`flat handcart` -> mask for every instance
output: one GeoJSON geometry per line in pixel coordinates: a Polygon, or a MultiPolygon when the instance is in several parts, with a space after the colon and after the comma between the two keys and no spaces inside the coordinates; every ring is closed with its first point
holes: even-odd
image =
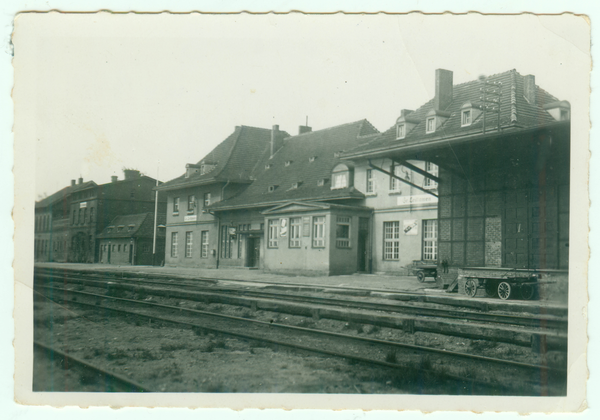
{"type": "Polygon", "coordinates": [[[500,299],[505,300],[519,296],[523,299],[528,300],[533,299],[536,294],[539,283],[539,275],[534,273],[527,276],[489,276],[481,277],[467,276],[464,285],[464,290],[466,295],[472,297],[476,295],[478,289],[484,288],[487,296],[492,297],[498,296],[500,299]]]}
{"type": "Polygon", "coordinates": [[[429,262],[417,261],[413,261],[415,268],[416,275],[419,282],[423,283],[426,277],[432,277],[435,279],[437,276],[437,264],[429,262]]]}

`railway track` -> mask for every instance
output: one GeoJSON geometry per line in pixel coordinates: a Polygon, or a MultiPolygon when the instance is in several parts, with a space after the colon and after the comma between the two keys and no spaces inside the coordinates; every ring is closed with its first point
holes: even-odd
{"type": "MultiPolygon", "coordinates": [[[[33,340],[34,349],[39,350],[46,355],[47,360],[59,363],[61,368],[65,370],[77,370],[71,376],[73,383],[64,385],[63,388],[77,389],[81,382],[85,382],[84,378],[92,378],[87,380],[91,385],[95,384],[98,391],[121,392],[151,392],[149,388],[124,376],[93,365],[56,348],[41,342],[33,340]]],[[[40,387],[39,391],[64,391],[69,389],[46,389],[53,382],[48,380],[48,384],[35,384],[34,386],[40,387]]],[[[56,376],[51,374],[50,376],[56,376]]]]}
{"type": "MultiPolygon", "coordinates": [[[[380,302],[369,302],[364,299],[344,299],[316,296],[310,296],[269,291],[216,287],[214,282],[209,286],[204,286],[197,283],[174,281],[168,282],[144,279],[128,280],[119,279],[117,283],[112,283],[106,279],[99,279],[95,276],[91,278],[87,276],[70,276],[41,274],[45,278],[62,281],[102,288],[111,287],[118,287],[131,290],[139,288],[140,284],[163,287],[175,290],[188,290],[205,293],[205,297],[212,297],[215,301],[224,300],[231,295],[247,298],[252,298],[346,308],[367,310],[410,315],[420,317],[431,317],[527,327],[544,329],[550,331],[561,331],[566,333],[568,323],[566,318],[549,315],[522,315],[482,312],[467,310],[448,309],[430,306],[401,303],[388,304],[380,302]]],[[[420,294],[408,293],[408,296],[422,297],[420,294]]],[[[214,279],[201,279],[205,282],[212,282],[214,279]]],[[[165,289],[158,289],[168,293],[165,289]]],[[[147,289],[150,293],[153,289],[147,289]]]]}
{"type": "Polygon", "coordinates": [[[256,340],[299,350],[315,352],[329,356],[350,359],[358,362],[402,370],[411,369],[434,370],[436,374],[460,381],[469,381],[497,389],[517,383],[521,386],[526,382],[534,394],[548,392],[541,390],[546,384],[540,384],[537,378],[549,378],[560,383],[566,374],[565,369],[546,365],[531,364],[444,350],[423,346],[412,345],[276,323],[256,320],[210,312],[116,297],[48,286],[42,288],[50,292],[48,297],[63,305],[86,307],[100,313],[117,313],[125,316],[142,317],[158,321],[212,332],[250,340],[256,340]],[[499,383],[495,382],[490,367],[500,371],[512,379],[499,383]],[[434,357],[438,362],[435,366],[423,367],[423,360],[428,357],[434,357]],[[393,352],[396,362],[391,363],[385,360],[393,352]],[[362,355],[376,353],[378,357],[366,357],[362,355]]]}

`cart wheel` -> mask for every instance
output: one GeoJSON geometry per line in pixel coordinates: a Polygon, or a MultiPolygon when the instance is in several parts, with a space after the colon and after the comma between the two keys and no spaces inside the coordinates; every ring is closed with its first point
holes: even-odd
{"type": "Polygon", "coordinates": [[[506,300],[510,297],[512,288],[511,289],[511,285],[507,282],[500,282],[498,286],[498,295],[501,299],[506,300]]]}
{"type": "Polygon", "coordinates": [[[420,271],[417,274],[417,278],[419,282],[423,283],[425,279],[425,275],[424,272],[420,271]]]}
{"type": "Polygon", "coordinates": [[[520,288],[520,293],[522,298],[526,300],[531,300],[533,297],[535,293],[535,286],[531,284],[522,284],[520,288]]]}
{"type": "Polygon", "coordinates": [[[496,297],[498,292],[498,283],[495,281],[490,280],[486,280],[485,283],[485,287],[486,295],[489,297],[496,297]]]}
{"type": "Polygon", "coordinates": [[[477,286],[476,282],[472,279],[468,279],[465,283],[464,290],[465,290],[465,294],[471,297],[475,297],[477,290],[477,286]]]}

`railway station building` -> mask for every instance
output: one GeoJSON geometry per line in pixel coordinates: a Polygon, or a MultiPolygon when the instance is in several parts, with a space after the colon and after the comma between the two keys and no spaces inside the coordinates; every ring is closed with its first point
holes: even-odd
{"type": "Polygon", "coordinates": [[[394,126],[371,141],[345,153],[342,158],[356,166],[367,166],[380,171],[391,171],[382,160],[393,167],[415,159],[436,165],[435,181],[438,193],[438,254],[437,258],[440,287],[458,288],[461,293],[479,293],[483,291],[464,286],[478,286],[494,294],[494,286],[503,279],[535,278],[539,285],[539,293],[566,301],[569,246],[570,106],[537,86],[533,75],[522,75],[514,70],[453,86],[452,71],[436,70],[436,97],[415,111],[403,110],[394,126]]]}
{"type": "Polygon", "coordinates": [[[35,203],[34,247],[34,261],[39,262],[66,262],[68,257],[70,194],[71,187],[65,187],[57,192],[35,203]]]}
{"type": "MultiPolygon", "coordinates": [[[[298,134],[292,137],[275,126],[270,130],[241,127],[196,165],[188,165],[186,174],[159,187],[159,191],[166,191],[168,196],[166,264],[187,266],[257,268],[275,272],[315,275],[329,275],[381,271],[406,274],[413,260],[436,260],[437,246],[436,210],[437,206],[436,184],[420,174],[410,174],[397,167],[394,172],[402,175],[406,183],[362,165],[356,165],[341,159],[342,153],[374,139],[381,134],[366,120],[315,131],[307,126],[300,126],[298,134]],[[193,203],[207,194],[211,198],[201,203],[203,211],[198,211],[196,204],[189,204],[182,218],[182,203],[193,203]],[[235,154],[242,154],[246,159],[237,158],[235,154]],[[217,166],[207,170],[206,164],[217,166]],[[245,151],[249,146],[255,154],[245,151]]],[[[438,169],[427,162],[413,161],[406,164],[433,173],[438,169]]]]}

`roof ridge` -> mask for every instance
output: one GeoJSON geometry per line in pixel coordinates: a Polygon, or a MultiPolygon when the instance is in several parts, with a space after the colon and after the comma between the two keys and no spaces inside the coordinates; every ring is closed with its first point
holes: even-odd
{"type": "Polygon", "coordinates": [[[361,124],[365,121],[368,121],[365,119],[361,119],[363,120],[359,120],[351,122],[340,124],[336,126],[328,127],[321,129],[303,133],[291,136],[290,137],[285,139],[286,140],[290,140],[297,137],[301,137],[332,130],[338,129],[343,127],[352,125],[357,124],[361,124]]]}
{"type": "MultiPolygon", "coordinates": [[[[226,162],[222,166],[218,172],[212,175],[213,180],[214,179],[220,175],[229,164],[230,160],[241,136],[242,131],[246,128],[249,128],[246,126],[241,125],[243,126],[239,126],[240,129],[234,131],[233,135],[237,134],[233,140],[233,143],[226,155],[226,162]]],[[[227,139],[223,140],[226,141],[227,139]]]]}

